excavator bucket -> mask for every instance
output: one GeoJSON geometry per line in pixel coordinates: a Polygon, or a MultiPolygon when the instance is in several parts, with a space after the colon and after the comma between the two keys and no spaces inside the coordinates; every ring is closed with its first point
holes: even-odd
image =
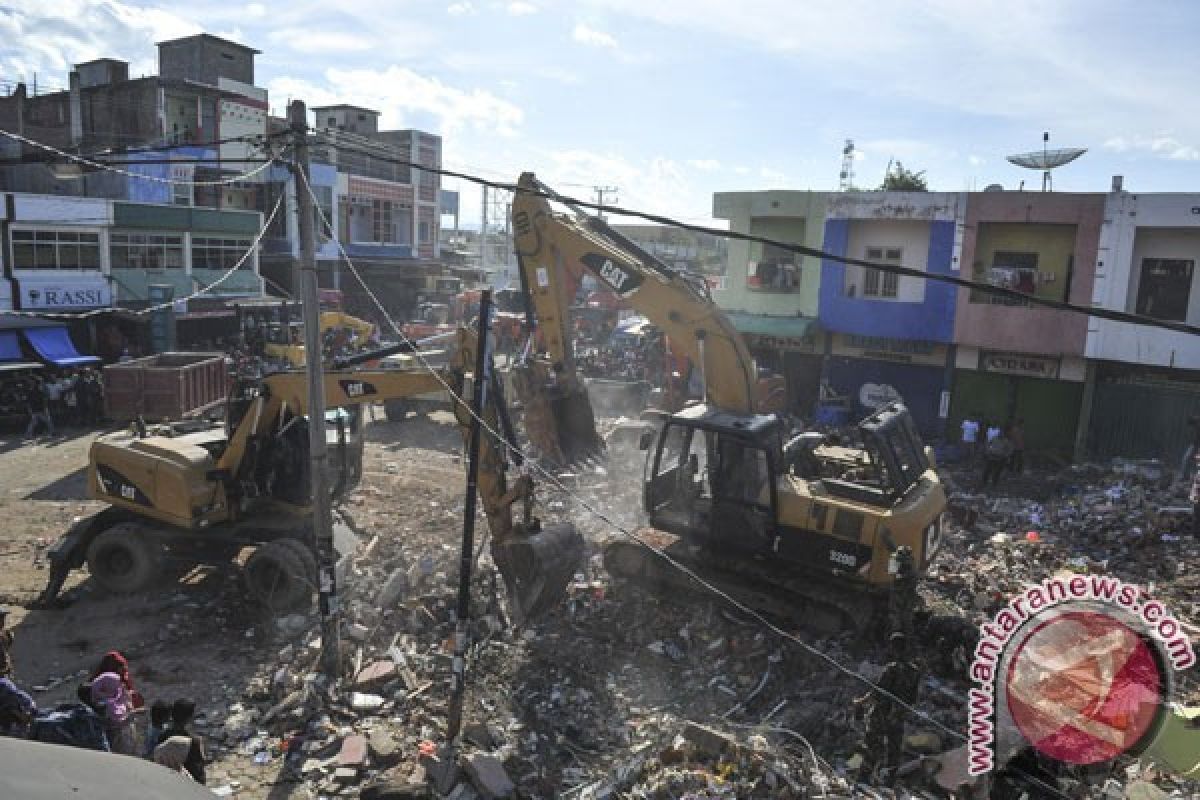
{"type": "Polygon", "coordinates": [[[534,534],[518,534],[505,541],[493,541],[491,547],[492,556],[504,580],[514,623],[518,625],[540,617],[561,601],[584,556],[584,540],[572,523],[547,525],[534,534]]]}
{"type": "Polygon", "coordinates": [[[596,429],[595,417],[586,387],[581,384],[546,385],[537,379],[533,370],[513,369],[516,393],[524,409],[525,434],[542,457],[558,466],[568,466],[585,462],[601,455],[604,450],[603,442],[596,429]]]}

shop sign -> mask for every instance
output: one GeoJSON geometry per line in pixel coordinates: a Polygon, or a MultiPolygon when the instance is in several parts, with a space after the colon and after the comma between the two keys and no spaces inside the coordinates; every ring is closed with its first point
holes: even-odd
{"type": "Polygon", "coordinates": [[[834,355],[864,358],[901,363],[940,366],[945,363],[945,346],[937,343],[924,340],[908,340],[866,336],[854,334],[839,334],[834,337],[831,350],[834,355]]]}
{"type": "Polygon", "coordinates": [[[1052,357],[1031,355],[1018,353],[983,351],[980,356],[980,369],[984,371],[1032,377],[1054,379],[1059,376],[1060,359],[1052,357]]]}
{"type": "Polygon", "coordinates": [[[873,409],[878,409],[890,403],[903,400],[897,388],[887,384],[865,383],[860,386],[859,393],[859,402],[862,407],[873,409]]]}
{"type": "Polygon", "coordinates": [[[96,276],[92,279],[80,278],[68,280],[54,280],[18,279],[21,309],[62,310],[83,309],[112,306],[112,293],[110,285],[103,276],[96,276]]]}
{"type": "Polygon", "coordinates": [[[806,353],[817,353],[817,342],[815,338],[809,337],[794,337],[753,334],[744,334],[744,338],[749,348],[767,351],[792,351],[806,353]]]}

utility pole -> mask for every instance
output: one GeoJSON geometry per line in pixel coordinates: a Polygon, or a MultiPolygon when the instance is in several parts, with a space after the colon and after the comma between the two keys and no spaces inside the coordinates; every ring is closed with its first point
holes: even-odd
{"type": "Polygon", "coordinates": [[[464,502],[464,511],[452,670],[451,696],[448,710],[447,741],[453,742],[461,729],[465,684],[465,658],[469,633],[471,572],[474,560],[474,533],[481,438],[481,424],[488,401],[488,392],[492,376],[490,327],[492,311],[492,294],[490,288],[481,292],[476,359],[473,377],[472,408],[473,416],[469,430],[467,487],[464,502]]]}
{"type": "Polygon", "coordinates": [[[481,244],[480,263],[480,269],[485,273],[487,272],[488,258],[487,236],[488,218],[488,186],[484,185],[482,189],[481,223],[480,240],[481,244]]]}
{"type": "Polygon", "coordinates": [[[294,136],[295,159],[292,165],[294,190],[297,202],[300,258],[293,271],[293,292],[302,304],[308,398],[308,417],[312,518],[311,542],[318,566],[319,609],[321,614],[322,644],[321,660],[322,670],[330,681],[340,679],[340,626],[336,579],[336,560],[332,532],[332,513],[328,479],[323,364],[319,317],[318,283],[315,259],[315,235],[312,196],[309,191],[310,169],[307,139],[307,113],[304,101],[294,100],[289,107],[289,123],[294,136]]]}
{"type": "MultiPolygon", "coordinates": [[[[614,186],[604,186],[596,185],[592,187],[596,197],[597,205],[606,205],[605,199],[606,195],[611,195],[614,203],[620,202],[617,197],[618,187],[614,186]]],[[[604,212],[598,211],[598,216],[604,220],[604,212]]]]}

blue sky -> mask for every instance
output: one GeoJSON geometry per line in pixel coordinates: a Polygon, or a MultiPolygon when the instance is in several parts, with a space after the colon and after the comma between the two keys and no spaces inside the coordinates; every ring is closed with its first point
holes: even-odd
{"type": "MultiPolygon", "coordinates": [[[[272,107],[281,114],[290,96],[315,104],[346,102],[378,108],[387,127],[421,127],[443,135],[445,166],[509,180],[529,168],[564,190],[583,193],[590,184],[617,185],[621,204],[707,222],[714,190],[836,187],[844,138],[857,141],[857,184],[878,186],[890,158],[927,173],[933,189],[981,188],[990,183],[1039,185],[1039,176],[1004,162],[1008,153],[1040,148],[1042,130],[1051,131],[1051,145],[1088,147],[1088,154],[1056,175],[1057,190],[1106,192],[1112,174],[1122,174],[1130,191],[1200,191],[1200,118],[1193,86],[1200,64],[1192,33],[1200,28],[1200,5],[1183,2],[924,0],[917,2],[729,0],[391,0],[163,3],[0,0],[0,79],[65,84],[69,64],[107,55],[129,60],[134,74],[155,72],[155,41],[204,30],[260,48],[256,82],[270,90],[272,107]]],[[[464,220],[478,218],[478,189],[463,189],[464,220]]]]}

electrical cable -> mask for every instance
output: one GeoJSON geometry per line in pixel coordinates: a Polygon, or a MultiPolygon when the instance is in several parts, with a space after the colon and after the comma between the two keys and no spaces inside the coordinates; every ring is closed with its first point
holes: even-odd
{"type": "Polygon", "coordinates": [[[134,178],[175,186],[225,186],[248,179],[260,173],[277,160],[273,156],[254,169],[226,178],[208,181],[179,180],[135,173],[70,153],[10,131],[0,129],[0,135],[41,149],[78,163],[134,178]]]}
{"type": "Polygon", "coordinates": [[[255,236],[250,246],[239,258],[235,264],[215,280],[197,291],[183,297],[170,300],[141,309],[99,308],[75,314],[28,311],[4,311],[4,315],[38,318],[47,318],[72,320],[114,313],[123,313],[135,316],[147,315],[173,306],[175,303],[184,302],[207,294],[230,278],[235,272],[239,270],[249,257],[253,254],[273,222],[283,203],[285,197],[281,194],[261,228],[255,236]]]}
{"type": "MultiPolygon", "coordinates": [[[[588,209],[642,219],[658,224],[735,240],[769,245],[797,254],[850,266],[856,266],[919,279],[944,283],[1021,302],[1112,321],[1157,328],[1193,335],[1200,335],[1200,326],[1095,306],[1086,306],[1039,297],[1016,290],[946,274],[932,273],[916,268],[870,261],[828,252],[823,250],[761,236],[688,223],[667,216],[573,198],[554,191],[527,189],[512,183],[492,181],[478,176],[440,168],[429,167],[401,159],[380,159],[391,163],[512,192],[518,192],[588,209]]],[[[352,148],[330,142],[330,146],[356,153],[352,148]]]]}
{"type": "MultiPolygon", "coordinates": [[[[338,248],[351,273],[359,283],[388,323],[405,344],[412,345],[414,354],[426,370],[436,378],[455,403],[465,408],[476,421],[501,446],[522,455],[525,464],[530,465],[554,486],[595,517],[622,535],[645,548],[691,579],[698,585],[723,600],[782,638],[795,644],[835,669],[856,680],[921,719],[960,740],[967,740],[966,736],[944,724],[813,646],[771,622],[765,617],[705,580],[685,565],[676,561],[663,551],[643,541],[565,485],[556,477],[494,429],[459,396],[442,376],[424,357],[420,349],[403,331],[362,277],[339,240],[338,248]]],[[[325,219],[315,195],[302,170],[297,170],[312,198],[320,216],[325,219]]]]}

